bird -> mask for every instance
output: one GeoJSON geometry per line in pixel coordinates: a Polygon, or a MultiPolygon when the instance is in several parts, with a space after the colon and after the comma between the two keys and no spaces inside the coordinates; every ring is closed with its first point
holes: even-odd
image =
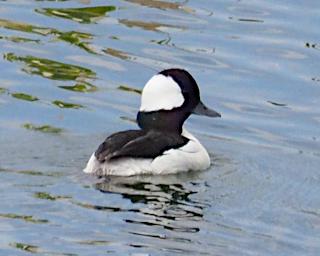
{"type": "Polygon", "coordinates": [[[201,101],[199,88],[195,80],[189,72],[183,69],[175,68],[166,69],[152,76],[145,85],[142,91],[140,108],[137,114],[136,120],[140,129],[121,131],[108,136],[92,155],[83,171],[92,174],[102,177],[107,176],[159,175],[173,174],[181,172],[194,171],[201,171],[209,168],[211,164],[209,154],[196,137],[186,130],[184,123],[191,114],[201,115],[211,117],[221,117],[221,114],[209,108],[201,101]]]}

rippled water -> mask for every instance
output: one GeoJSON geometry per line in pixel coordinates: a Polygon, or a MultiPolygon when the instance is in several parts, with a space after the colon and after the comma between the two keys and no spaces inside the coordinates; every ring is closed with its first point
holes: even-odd
{"type": "Polygon", "coordinates": [[[135,0],[113,1],[70,0],[52,1],[2,0],[0,4],[0,140],[0,255],[7,255],[148,255],[318,255],[320,250],[320,74],[319,67],[320,45],[320,5],[318,1],[175,1],[135,0]],[[213,164],[209,171],[171,176],[116,178],[98,180],[81,172],[90,154],[105,137],[113,132],[136,127],[133,121],[139,104],[139,93],[147,79],[156,72],[169,67],[181,67],[190,70],[200,85],[203,101],[221,113],[223,118],[214,120],[192,116],[186,126],[204,143],[211,155],[213,164]]]}

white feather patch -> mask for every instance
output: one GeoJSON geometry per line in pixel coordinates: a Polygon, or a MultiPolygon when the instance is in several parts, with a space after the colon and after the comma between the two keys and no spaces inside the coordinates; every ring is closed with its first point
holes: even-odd
{"type": "Polygon", "coordinates": [[[87,164],[86,168],[82,171],[99,176],[106,176],[110,175],[121,176],[128,176],[146,174],[152,174],[153,172],[151,165],[152,159],[134,158],[121,158],[117,160],[114,160],[111,162],[106,161],[102,163],[98,161],[93,153],[87,164]]]}
{"type": "Polygon", "coordinates": [[[181,90],[178,84],[169,76],[168,77],[161,74],[157,74],[150,79],[145,86],[142,92],[140,111],[148,112],[151,111],[166,110],[170,110],[174,108],[179,107],[183,104],[184,100],[181,90]]]}
{"type": "Polygon", "coordinates": [[[192,170],[196,171],[208,169],[210,165],[210,159],[208,154],[206,150],[196,138],[190,133],[187,130],[183,129],[182,135],[188,138],[189,142],[184,146],[180,148],[176,149],[171,149],[165,152],[160,156],[154,159],[152,163],[152,169],[154,170],[154,174],[169,174],[192,170]]]}

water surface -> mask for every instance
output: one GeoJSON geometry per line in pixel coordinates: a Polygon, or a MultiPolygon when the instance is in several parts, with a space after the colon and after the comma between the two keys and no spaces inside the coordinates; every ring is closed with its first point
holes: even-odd
{"type": "Polygon", "coordinates": [[[15,0],[1,1],[0,10],[0,180],[0,255],[7,255],[148,255],[318,255],[320,248],[320,128],[320,74],[319,70],[320,38],[319,34],[320,10],[318,1],[227,1],[157,1],[153,0],[99,1],[37,1],[15,0]],[[116,131],[136,128],[134,121],[140,98],[139,93],[146,81],[156,72],[169,67],[185,68],[192,73],[200,86],[203,102],[222,113],[222,119],[211,119],[195,116],[190,118],[185,126],[205,144],[212,158],[212,166],[208,171],[159,177],[139,177],[99,179],[85,175],[81,171],[92,152],[105,137],[116,131]]]}

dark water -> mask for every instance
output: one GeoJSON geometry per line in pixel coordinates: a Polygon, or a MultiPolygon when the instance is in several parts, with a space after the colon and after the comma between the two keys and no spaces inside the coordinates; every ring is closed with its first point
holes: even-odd
{"type": "Polygon", "coordinates": [[[316,1],[165,1],[145,0],[109,1],[45,1],[9,0],[0,2],[0,144],[0,255],[172,255],[320,255],[320,71],[319,67],[320,45],[320,3],[316,1]],[[208,171],[171,176],[116,178],[98,180],[81,172],[89,156],[102,139],[113,132],[136,127],[133,122],[139,103],[139,91],[150,77],[158,71],[169,67],[181,67],[190,71],[198,81],[204,102],[223,114],[221,120],[191,117],[186,125],[203,143],[211,154],[213,165],[208,171]]]}

